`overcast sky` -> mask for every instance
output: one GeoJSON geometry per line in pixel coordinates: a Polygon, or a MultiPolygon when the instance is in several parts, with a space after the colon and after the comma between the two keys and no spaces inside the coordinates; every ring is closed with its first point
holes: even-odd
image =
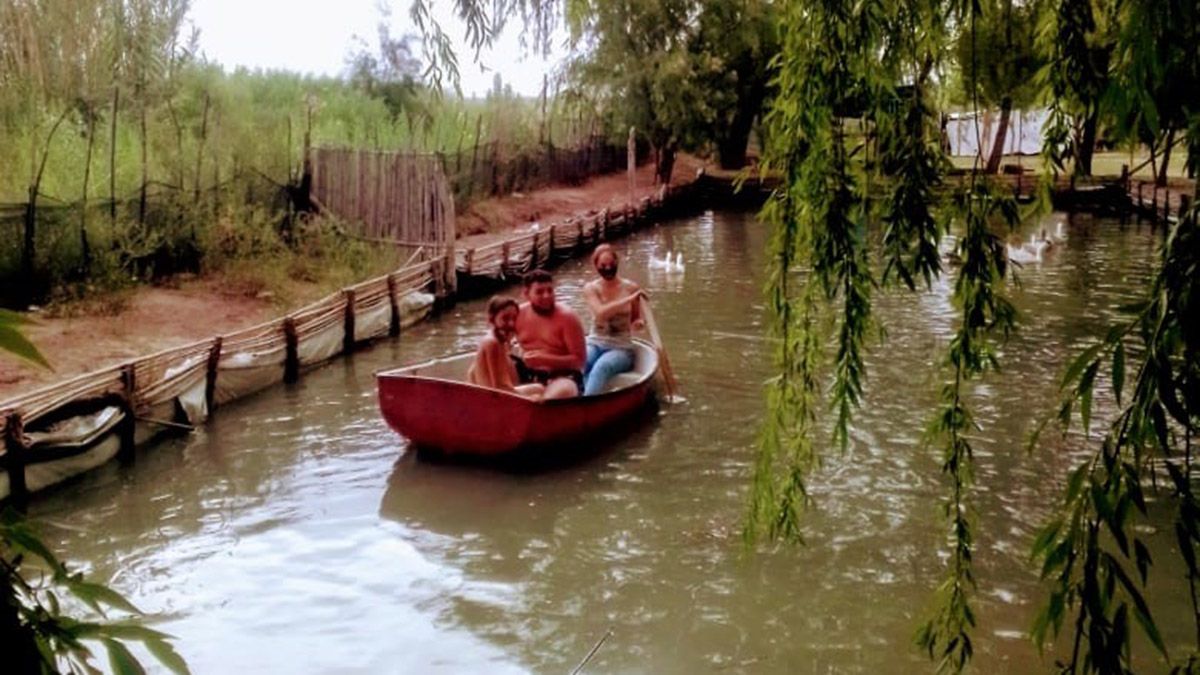
{"type": "MultiPolygon", "coordinates": [[[[307,2],[292,0],[192,0],[190,19],[200,32],[199,45],[204,56],[231,69],[237,66],[285,70],[322,75],[341,75],[355,35],[362,37],[373,49],[377,44],[377,26],[381,18],[378,0],[311,0],[307,2]]],[[[532,96],[540,93],[544,74],[552,71],[559,56],[550,61],[526,54],[519,44],[519,26],[510,26],[492,49],[481,53],[480,60],[484,68],[474,62],[474,52],[466,47],[462,24],[453,17],[451,0],[432,0],[435,14],[456,44],[464,95],[484,94],[492,85],[494,68],[520,94],[532,96]]],[[[392,14],[389,21],[393,36],[417,32],[408,16],[409,0],[391,0],[392,14]]]]}

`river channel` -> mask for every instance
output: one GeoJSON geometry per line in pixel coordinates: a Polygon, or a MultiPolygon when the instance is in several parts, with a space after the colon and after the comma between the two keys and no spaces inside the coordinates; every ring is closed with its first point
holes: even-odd
{"type": "MultiPolygon", "coordinates": [[[[669,405],[627,437],[569,467],[531,474],[423,462],[384,424],[376,408],[374,371],[473,347],[483,328],[483,301],[464,302],[439,317],[275,389],[220,409],[199,432],[140,451],[134,465],[104,467],[34,500],[32,511],[55,547],[81,568],[118,588],[152,616],[151,625],[177,637],[177,647],[196,673],[570,672],[608,632],[586,672],[641,673],[766,672],[930,672],[912,639],[943,571],[946,552],[938,452],[920,441],[941,380],[936,368],[956,321],[946,282],[922,293],[880,292],[875,309],[888,337],[871,348],[867,394],[845,455],[831,450],[813,483],[818,508],[806,518],[806,545],[744,549],[740,535],[770,363],[762,292],[767,234],[751,213],[718,212],[662,223],[617,243],[625,273],[649,289],[685,402],[669,405]],[[649,259],[669,250],[682,252],[687,269],[681,276],[649,268],[649,259]]],[[[1004,348],[1004,372],[973,388],[971,401],[983,430],[977,435],[976,670],[989,673],[1048,671],[1052,664],[1024,636],[1044,595],[1028,553],[1033,534],[1057,501],[1064,476],[1088,447],[1081,435],[1051,435],[1032,455],[1024,452],[1024,436],[1054,408],[1063,363],[1144,289],[1161,234],[1144,225],[1079,215],[1065,226],[1066,237],[1039,263],[1026,265],[1012,294],[1020,313],[1020,330],[1004,348]]],[[[1182,571],[1171,565],[1169,514],[1146,532],[1159,559],[1152,594],[1167,641],[1181,651],[1192,633],[1182,571]]],[[[576,307],[590,269],[580,260],[558,268],[559,298],[576,307]]],[[[1095,416],[1101,420],[1114,409],[1102,395],[1095,416]]]]}

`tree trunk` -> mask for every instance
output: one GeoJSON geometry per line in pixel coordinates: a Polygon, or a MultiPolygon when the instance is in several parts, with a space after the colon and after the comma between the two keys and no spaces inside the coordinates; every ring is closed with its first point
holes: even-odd
{"type": "MultiPolygon", "coordinates": [[[[36,225],[36,202],[38,194],[38,187],[34,182],[28,186],[27,199],[24,221],[24,236],[21,263],[21,276],[24,282],[24,287],[32,291],[32,281],[36,249],[35,245],[36,225]]],[[[32,292],[28,292],[26,299],[32,300],[32,292]]]]}
{"type": "Polygon", "coordinates": [[[985,169],[986,174],[994,175],[998,173],[1005,148],[1012,109],[1012,98],[1006,95],[1001,102],[1000,117],[988,162],[985,169]]]}
{"type": "Polygon", "coordinates": [[[114,225],[116,220],[117,206],[115,187],[116,181],[115,162],[115,158],[117,138],[117,123],[119,104],[119,87],[114,87],[113,96],[112,116],[110,122],[110,155],[109,159],[110,179],[110,219],[114,225]]]}
{"type": "Polygon", "coordinates": [[[1172,128],[1168,130],[1165,140],[1161,163],[1156,176],[1155,184],[1160,187],[1165,187],[1167,183],[1169,164],[1172,148],[1174,143],[1175,129],[1172,128]]]}
{"type": "Polygon", "coordinates": [[[1087,176],[1092,176],[1092,163],[1098,131],[1099,108],[1095,105],[1085,120],[1077,148],[1076,167],[1075,171],[1076,175],[1087,176]]]}
{"type": "Polygon", "coordinates": [[[718,159],[722,169],[735,170],[743,168],[746,163],[747,148],[754,118],[753,113],[749,113],[738,110],[729,128],[718,133],[717,144],[718,159]]]}
{"type": "Polygon", "coordinates": [[[669,184],[676,156],[677,146],[677,142],[673,139],[665,144],[658,152],[655,175],[657,185],[665,185],[669,184]]]}
{"type": "Polygon", "coordinates": [[[88,117],[87,133],[88,139],[86,152],[80,208],[80,238],[82,257],[82,270],[85,274],[90,268],[91,260],[87,231],[88,194],[90,175],[90,169],[93,152],[95,136],[95,119],[89,103],[85,113],[88,117]]]}
{"type": "Polygon", "coordinates": [[[142,177],[139,198],[139,226],[144,225],[147,205],[147,193],[148,171],[147,149],[148,141],[146,129],[146,114],[145,105],[143,101],[140,112],[141,156],[142,177]]]}
{"type": "Polygon", "coordinates": [[[193,195],[193,202],[198,204],[200,199],[200,195],[203,153],[207,135],[208,117],[210,105],[210,97],[206,91],[202,116],[202,122],[197,150],[195,176],[195,181],[193,195]]]}
{"type": "Polygon", "coordinates": [[[59,127],[68,114],[69,110],[64,110],[53,125],[48,134],[41,153],[40,163],[28,187],[28,200],[25,211],[25,225],[21,264],[22,277],[25,281],[27,299],[32,299],[36,286],[33,282],[36,250],[36,204],[40,189],[40,182],[43,177],[52,141],[59,127]]]}

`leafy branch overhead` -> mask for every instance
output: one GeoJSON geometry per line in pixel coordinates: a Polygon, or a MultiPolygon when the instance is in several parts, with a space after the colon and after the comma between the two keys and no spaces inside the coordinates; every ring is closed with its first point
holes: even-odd
{"type": "Polygon", "coordinates": [[[190,672],[187,665],[171,644],[172,636],[147,627],[134,620],[143,613],[122,596],[106,586],[85,580],[82,574],[73,572],[54,555],[23,518],[10,509],[0,513],[0,623],[0,634],[5,640],[5,664],[19,672],[54,672],[95,673],[93,643],[104,647],[111,672],[121,674],[145,672],[142,666],[126,645],[130,642],[140,643],[156,660],[173,673],[180,675],[190,672]],[[63,611],[63,604],[69,595],[96,615],[94,619],[80,620],[63,611]],[[114,620],[108,617],[114,613],[122,617],[114,620]]]}

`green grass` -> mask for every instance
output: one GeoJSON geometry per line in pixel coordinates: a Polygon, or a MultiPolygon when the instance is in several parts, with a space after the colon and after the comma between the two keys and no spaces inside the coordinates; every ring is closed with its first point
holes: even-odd
{"type": "MultiPolygon", "coordinates": [[[[1123,165],[1133,169],[1147,160],[1150,156],[1145,149],[1141,149],[1131,157],[1129,152],[1097,152],[1093,157],[1093,174],[1099,176],[1120,176],[1123,165]]],[[[1002,160],[1002,165],[1019,165],[1039,173],[1043,170],[1044,163],[1040,156],[1027,156],[1005,155],[1002,160]]],[[[1167,175],[1172,178],[1186,178],[1185,170],[1187,155],[1185,148],[1179,146],[1173,151],[1167,175]]],[[[951,158],[954,167],[968,169],[974,164],[974,158],[969,156],[960,156],[951,158]]],[[[1135,173],[1134,177],[1149,180],[1154,178],[1151,169],[1151,165],[1148,163],[1135,173]]]]}

